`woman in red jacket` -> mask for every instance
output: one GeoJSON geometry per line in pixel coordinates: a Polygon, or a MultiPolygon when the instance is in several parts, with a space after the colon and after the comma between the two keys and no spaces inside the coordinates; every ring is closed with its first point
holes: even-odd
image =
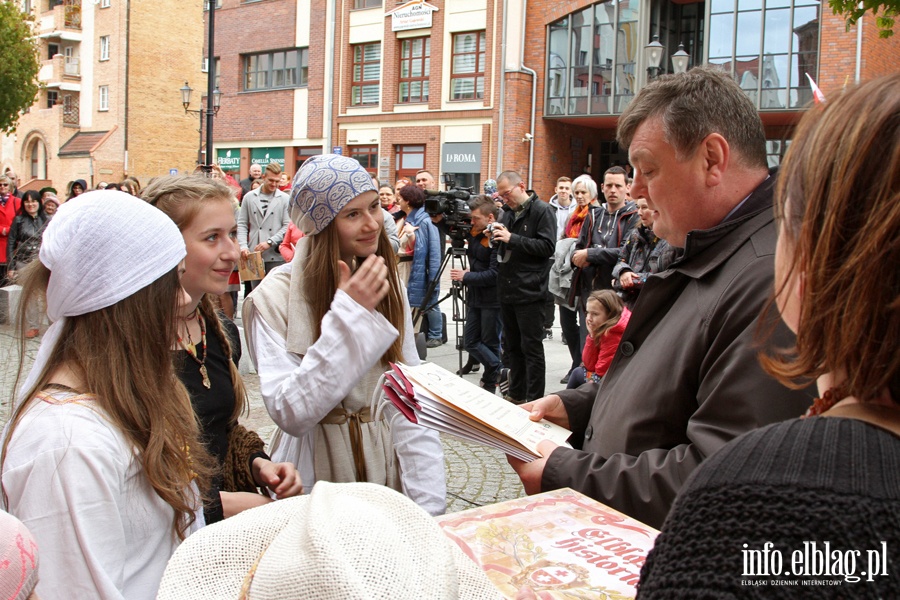
{"type": "Polygon", "coordinates": [[[8,238],[13,221],[21,208],[21,200],[12,193],[12,181],[5,175],[0,175],[0,287],[7,286],[7,252],[8,238]]]}
{"type": "Polygon", "coordinates": [[[625,305],[622,299],[612,290],[597,290],[590,294],[586,303],[586,325],[588,333],[582,354],[583,367],[573,370],[566,389],[576,388],[587,382],[598,383],[608,370],[616,352],[631,315],[631,311],[625,305]]]}

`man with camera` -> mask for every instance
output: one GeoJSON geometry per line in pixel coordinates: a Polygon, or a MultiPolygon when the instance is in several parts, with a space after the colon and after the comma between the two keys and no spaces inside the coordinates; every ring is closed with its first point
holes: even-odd
{"type": "Polygon", "coordinates": [[[556,220],[553,208],[538,198],[535,192],[527,191],[520,175],[513,171],[504,171],[497,179],[497,194],[506,204],[499,224],[492,229],[492,240],[498,247],[498,293],[504,336],[504,350],[509,358],[510,367],[508,400],[518,404],[544,396],[546,370],[543,346],[543,307],[548,288],[549,258],[554,255],[556,236],[556,220]]]}
{"type": "Polygon", "coordinates": [[[469,260],[469,270],[451,269],[451,280],[467,287],[467,313],[464,334],[464,347],[471,357],[484,366],[485,370],[480,384],[483,389],[495,393],[500,366],[499,327],[499,304],[497,298],[497,247],[489,240],[490,232],[501,210],[490,200],[483,196],[477,196],[470,201],[471,215],[471,227],[466,253],[469,260]]]}

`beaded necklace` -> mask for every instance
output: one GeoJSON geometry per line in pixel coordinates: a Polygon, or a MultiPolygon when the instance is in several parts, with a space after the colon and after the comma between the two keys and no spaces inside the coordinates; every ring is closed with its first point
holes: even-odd
{"type": "Polygon", "coordinates": [[[212,388],[205,362],[207,355],[207,347],[205,322],[198,310],[197,313],[197,320],[200,327],[201,334],[202,358],[198,357],[196,346],[191,338],[189,328],[186,327],[187,336],[189,344],[186,344],[179,334],[177,338],[179,344],[198,365],[204,387],[208,389],[212,388]]]}

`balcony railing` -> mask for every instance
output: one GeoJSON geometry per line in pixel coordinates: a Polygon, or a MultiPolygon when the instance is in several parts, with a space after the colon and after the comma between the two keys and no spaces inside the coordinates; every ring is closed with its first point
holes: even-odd
{"type": "Polygon", "coordinates": [[[71,94],[67,94],[63,96],[62,106],[63,104],[63,112],[62,121],[65,126],[79,126],[79,100],[78,96],[71,94]]]}
{"type": "Polygon", "coordinates": [[[81,29],[81,22],[82,18],[81,9],[81,0],[64,0],[64,23],[66,28],[81,29]]]}
{"type": "Polygon", "coordinates": [[[79,66],[80,62],[78,57],[65,57],[64,67],[64,71],[65,75],[74,76],[78,76],[80,73],[79,66]]]}

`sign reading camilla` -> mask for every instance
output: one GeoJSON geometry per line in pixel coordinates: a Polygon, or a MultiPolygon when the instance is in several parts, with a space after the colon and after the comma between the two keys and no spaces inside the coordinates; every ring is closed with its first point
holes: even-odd
{"type": "Polygon", "coordinates": [[[385,14],[391,16],[392,20],[392,31],[400,31],[427,28],[432,27],[432,12],[439,10],[438,8],[422,0],[411,0],[394,9],[385,14]]]}

